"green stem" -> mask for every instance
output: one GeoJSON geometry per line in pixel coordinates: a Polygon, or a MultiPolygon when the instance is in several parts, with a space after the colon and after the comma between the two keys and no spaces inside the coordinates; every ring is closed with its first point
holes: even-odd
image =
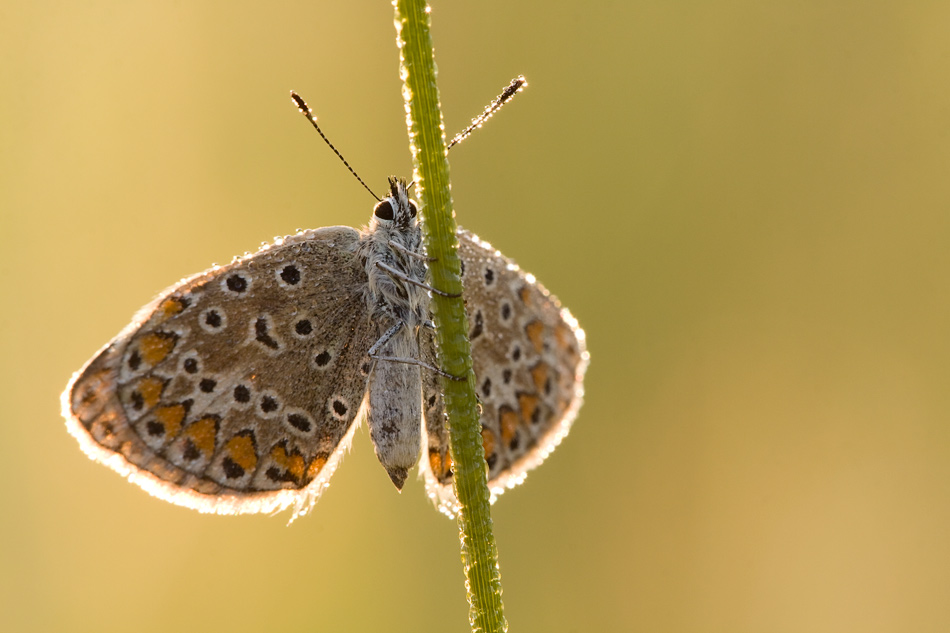
{"type": "MultiPolygon", "coordinates": [[[[498,633],[508,630],[501,599],[502,587],[490,512],[490,501],[467,327],[468,323],[462,299],[434,295],[431,303],[442,370],[454,376],[468,376],[466,381],[443,379],[444,398],[450,431],[450,449],[453,462],[455,490],[461,509],[458,517],[462,558],[470,607],[470,622],[473,632],[498,633]]],[[[428,265],[432,286],[453,294],[461,293],[461,271],[449,183],[449,166],[446,154],[430,27],[430,16],[425,0],[396,0],[395,21],[400,52],[404,96],[407,106],[410,145],[413,157],[415,185],[425,219],[423,233],[428,255],[435,259],[428,265]]]]}

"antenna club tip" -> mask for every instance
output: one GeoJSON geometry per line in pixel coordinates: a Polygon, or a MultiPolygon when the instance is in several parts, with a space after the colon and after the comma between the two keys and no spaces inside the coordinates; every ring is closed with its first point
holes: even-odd
{"type": "Polygon", "coordinates": [[[306,103],[295,91],[291,91],[290,94],[293,101],[300,111],[307,114],[310,114],[310,110],[306,103]]]}

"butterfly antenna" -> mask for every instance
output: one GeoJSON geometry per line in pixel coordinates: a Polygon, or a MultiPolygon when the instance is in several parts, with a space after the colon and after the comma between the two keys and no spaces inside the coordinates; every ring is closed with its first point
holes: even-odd
{"type": "Polygon", "coordinates": [[[475,118],[467,128],[455,136],[453,140],[448,144],[446,150],[450,149],[467,138],[476,129],[480,128],[484,122],[491,118],[503,105],[510,100],[527,85],[526,79],[522,75],[511,81],[508,87],[486,108],[482,114],[475,118]]]}
{"type": "Polygon", "coordinates": [[[377,201],[381,200],[367,185],[349,164],[343,156],[328,139],[322,131],[317,123],[316,117],[313,115],[312,111],[303,99],[296,93],[291,90],[291,96],[301,113],[304,114],[311,124],[330,148],[344,164],[351,173],[362,185],[377,201]]]}

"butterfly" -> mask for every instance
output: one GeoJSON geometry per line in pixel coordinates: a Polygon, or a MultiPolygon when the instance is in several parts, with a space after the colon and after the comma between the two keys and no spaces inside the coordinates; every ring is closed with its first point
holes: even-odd
{"type": "MultiPolygon", "coordinates": [[[[203,512],[225,514],[275,512],[292,506],[294,518],[311,510],[350,445],[356,428],[365,420],[379,460],[398,490],[417,463],[428,494],[439,510],[452,517],[459,509],[453,490],[453,469],[429,304],[431,292],[416,203],[410,199],[406,182],[390,177],[388,194],[375,205],[369,224],[360,230],[339,226],[302,231],[269,244],[257,252],[179,281],[138,312],[133,321],[73,376],[61,398],[67,428],[90,458],[105,464],[156,497],[203,512]]],[[[477,236],[460,228],[457,235],[476,381],[487,473],[493,499],[518,483],[565,438],[583,400],[583,377],[589,361],[584,333],[568,310],[533,277],[477,236]]]]}

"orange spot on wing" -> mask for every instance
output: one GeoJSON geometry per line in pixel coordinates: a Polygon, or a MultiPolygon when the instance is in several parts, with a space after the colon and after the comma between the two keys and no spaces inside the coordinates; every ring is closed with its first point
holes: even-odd
{"type": "Polygon", "coordinates": [[[156,311],[160,317],[162,322],[183,311],[185,307],[184,303],[179,298],[166,298],[160,305],[156,311]]]}
{"type": "Polygon", "coordinates": [[[286,471],[299,483],[304,475],[305,465],[303,457],[299,454],[288,454],[283,444],[273,447],[270,455],[273,460],[286,471]]]}
{"type": "Polygon", "coordinates": [[[530,370],[532,375],[533,381],[539,393],[543,390],[549,374],[548,367],[544,362],[538,364],[530,370]]]}
{"type": "Polygon", "coordinates": [[[490,429],[483,427],[482,431],[483,445],[486,460],[494,454],[496,449],[496,443],[495,434],[490,429]]]}
{"type": "Polygon", "coordinates": [[[193,445],[206,457],[210,457],[214,450],[216,441],[217,427],[217,422],[215,418],[209,417],[205,417],[195,422],[186,429],[183,433],[191,440],[193,445]]]}
{"type": "Polygon", "coordinates": [[[440,481],[447,476],[452,466],[451,457],[447,452],[443,458],[441,452],[437,449],[430,450],[429,457],[430,467],[435,477],[440,481]]]}
{"type": "Polygon", "coordinates": [[[536,352],[539,353],[543,350],[543,340],[544,324],[539,320],[534,320],[525,327],[525,331],[532,343],[536,352]]]}
{"type": "Polygon", "coordinates": [[[186,411],[184,405],[178,403],[177,405],[163,406],[155,410],[154,415],[157,420],[163,424],[166,438],[173,438],[178,434],[181,428],[181,424],[185,416],[186,411]]]}
{"type": "Polygon", "coordinates": [[[520,299],[524,304],[528,304],[530,297],[530,290],[528,286],[522,286],[519,292],[520,299]]]}
{"type": "Polygon", "coordinates": [[[519,417],[513,410],[507,407],[502,407],[500,411],[500,422],[502,439],[505,444],[509,443],[513,437],[519,424],[519,417]]]}
{"type": "Polygon", "coordinates": [[[175,337],[171,335],[160,333],[151,333],[145,335],[139,339],[139,349],[143,359],[147,365],[154,366],[160,362],[171,352],[175,345],[175,337]]]}
{"type": "Polygon", "coordinates": [[[313,480],[319,473],[327,462],[327,458],[322,456],[316,456],[311,462],[307,468],[307,472],[306,474],[308,482],[313,480]]]}
{"type": "Polygon", "coordinates": [[[243,468],[246,472],[250,472],[254,470],[258,460],[252,437],[249,435],[237,435],[228,440],[225,449],[233,461],[243,468]]]}
{"type": "Polygon", "coordinates": [[[138,382],[137,389],[138,393],[142,396],[145,407],[149,410],[156,405],[159,401],[164,388],[163,381],[155,377],[147,377],[138,382]]]}
{"type": "Polygon", "coordinates": [[[577,348],[575,344],[575,335],[573,330],[565,323],[561,322],[557,326],[555,330],[555,338],[559,349],[568,354],[573,361],[579,356],[577,348]]]}
{"type": "Polygon", "coordinates": [[[431,470],[437,479],[440,475],[442,470],[442,460],[441,455],[438,450],[434,450],[429,452],[429,465],[431,470]]]}
{"type": "Polygon", "coordinates": [[[521,414],[521,418],[524,423],[530,423],[538,404],[539,399],[537,396],[526,394],[520,394],[518,397],[521,414]]]}

